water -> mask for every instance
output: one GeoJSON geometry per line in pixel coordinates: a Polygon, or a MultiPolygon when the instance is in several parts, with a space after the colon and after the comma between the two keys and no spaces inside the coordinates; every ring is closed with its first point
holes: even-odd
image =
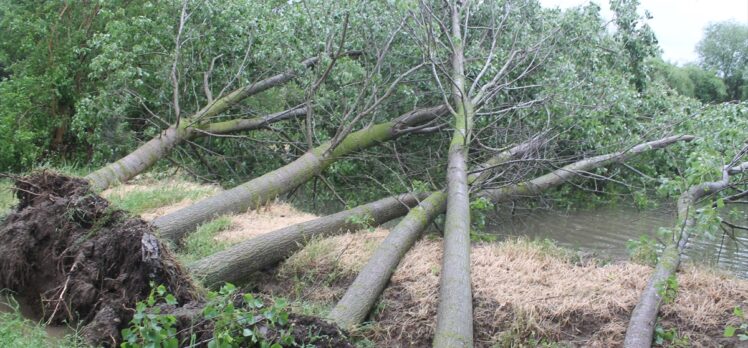
{"type": "MultiPolygon", "coordinates": [[[[656,231],[662,227],[673,228],[676,221],[673,207],[666,207],[648,210],[639,210],[629,207],[603,207],[599,208],[566,212],[546,211],[533,211],[527,214],[495,214],[486,230],[501,236],[527,236],[531,238],[546,238],[556,241],[559,245],[578,250],[595,252],[599,256],[617,260],[628,259],[626,244],[629,240],[637,240],[642,235],[654,236],[656,231]]],[[[748,278],[748,238],[746,231],[736,230],[736,240],[720,234],[712,240],[701,238],[692,240],[685,257],[730,271],[742,278],[748,278]]],[[[748,225],[748,218],[743,218],[731,222],[743,226],[748,225]]]]}

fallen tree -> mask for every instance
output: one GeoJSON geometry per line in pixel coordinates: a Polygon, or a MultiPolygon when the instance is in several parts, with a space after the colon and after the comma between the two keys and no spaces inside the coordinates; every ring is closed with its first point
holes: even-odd
{"type": "MultiPolygon", "coordinates": [[[[215,287],[224,282],[241,282],[254,272],[273,266],[298,250],[310,240],[322,236],[331,236],[364,227],[353,223],[352,217],[368,216],[370,225],[378,225],[408,213],[408,208],[418,204],[418,200],[427,196],[427,193],[416,196],[408,194],[398,197],[390,197],[338,213],[290,226],[247,240],[227,249],[192,263],[189,267],[193,274],[207,286],[215,287]]],[[[539,137],[501,153],[485,163],[484,167],[488,168],[499,164],[508,158],[518,156],[536,147],[539,143],[539,137]]],[[[483,177],[483,173],[471,175],[471,181],[483,177]]],[[[438,196],[447,197],[443,192],[438,196]]],[[[429,197],[425,200],[437,200],[429,197]]]]}
{"type": "Polygon", "coordinates": [[[163,238],[173,241],[179,241],[186,234],[193,231],[199,224],[224,214],[242,212],[262,205],[280,195],[287,192],[309,180],[339,159],[346,155],[378,144],[418,130],[427,125],[445,112],[446,108],[442,106],[419,109],[406,113],[391,121],[373,125],[349,134],[332,150],[330,141],[309,151],[294,161],[284,166],[231,189],[223,191],[180,210],[155,219],[153,223],[163,238]]]}
{"type": "MultiPolygon", "coordinates": [[[[447,193],[446,198],[446,215],[444,228],[442,269],[440,275],[438,315],[433,347],[464,347],[473,346],[473,318],[470,264],[470,227],[471,223],[467,172],[468,152],[474,120],[475,107],[468,93],[465,74],[464,38],[461,30],[463,18],[469,10],[467,2],[462,5],[455,1],[448,4],[451,20],[451,62],[452,72],[451,76],[452,96],[455,110],[453,112],[454,130],[448,152],[448,162],[446,178],[447,193]]],[[[429,208],[433,211],[437,205],[442,206],[438,193],[433,199],[429,208]]]]}
{"type": "Polygon", "coordinates": [[[419,195],[409,194],[399,196],[389,197],[348,210],[309,221],[286,227],[242,242],[222,251],[197,261],[188,266],[192,274],[206,286],[215,287],[225,282],[239,283],[255,272],[273,266],[304,246],[308,241],[321,236],[329,236],[344,233],[351,230],[356,230],[367,227],[361,225],[360,221],[365,221],[371,226],[375,226],[404,215],[409,208],[418,204],[419,195]]]}
{"type": "MultiPolygon", "coordinates": [[[[210,118],[218,115],[226,111],[248,97],[285,83],[299,75],[294,68],[259,81],[239,88],[213,101],[189,117],[184,117],[138,148],[124,157],[89,174],[84,178],[90,181],[94,190],[103,190],[116,183],[126,181],[146,170],[169,153],[174,147],[186,140],[209,134],[222,134],[247,130],[257,129],[271,123],[294,117],[305,116],[308,110],[304,107],[293,108],[280,113],[248,119],[238,119],[213,123],[205,122],[210,118]]],[[[318,58],[313,57],[305,60],[300,63],[303,68],[310,68],[318,62],[318,58]]],[[[347,55],[358,55],[356,51],[347,55]]]]}
{"type": "Polygon", "coordinates": [[[623,345],[628,348],[642,348],[651,347],[658,313],[664,297],[669,290],[670,282],[673,278],[678,268],[683,254],[687,247],[689,239],[697,222],[697,204],[699,200],[707,196],[717,194],[730,186],[730,177],[748,170],[748,162],[736,164],[745,151],[741,151],[739,155],[734,158],[732,162],[723,168],[721,181],[705,182],[692,186],[680,195],[677,202],[677,217],[680,225],[679,232],[673,234],[672,238],[662,252],[648,283],[642,291],[639,301],[633,311],[630,318],[623,345]]]}
{"type": "Polygon", "coordinates": [[[499,188],[485,189],[478,194],[495,202],[504,202],[522,196],[534,196],[548,189],[564,183],[578,175],[595,168],[626,160],[631,157],[650,150],[663,148],[680,141],[690,141],[696,138],[690,135],[675,135],[637,145],[627,150],[605,155],[601,155],[589,158],[567,165],[552,172],[528,181],[499,188]]]}
{"type": "MultiPolygon", "coordinates": [[[[431,195],[417,207],[411,210],[405,218],[394,228],[380,245],[341,299],[332,310],[330,317],[335,323],[344,328],[351,328],[364,320],[379,297],[403,256],[410,249],[427,225],[437,216],[446,210],[446,193],[437,191],[431,195]]],[[[538,195],[543,191],[566,182],[571,178],[568,174],[577,175],[574,171],[588,170],[623,160],[645,151],[664,147],[681,140],[690,141],[694,137],[686,136],[676,136],[661,139],[636,146],[629,152],[622,152],[590,158],[569,165],[535,179],[511,185],[492,197],[497,202],[513,199],[512,192],[519,192],[521,187],[545,182],[549,184],[530,192],[538,195]],[[553,185],[549,178],[557,178],[553,185]]],[[[496,166],[528,150],[533,146],[533,142],[529,142],[498,155],[482,166],[486,168],[496,166]]],[[[467,178],[471,184],[478,184],[487,177],[482,174],[474,175],[467,178]]]]}

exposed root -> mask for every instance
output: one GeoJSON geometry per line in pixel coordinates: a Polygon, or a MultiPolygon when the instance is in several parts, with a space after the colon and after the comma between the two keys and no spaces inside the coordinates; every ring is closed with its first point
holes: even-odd
{"type": "Polygon", "coordinates": [[[150,227],[143,221],[111,208],[106,200],[89,192],[87,182],[47,172],[39,172],[17,182],[19,203],[17,209],[10,213],[0,228],[0,288],[8,288],[33,301],[38,301],[46,324],[59,324],[76,321],[83,324],[83,335],[89,342],[101,345],[114,345],[119,338],[119,331],[129,320],[132,315],[130,308],[149,293],[151,282],[165,285],[183,303],[196,299],[197,293],[190,280],[168,251],[156,240],[150,227]],[[146,253],[146,245],[151,247],[146,253]]]}

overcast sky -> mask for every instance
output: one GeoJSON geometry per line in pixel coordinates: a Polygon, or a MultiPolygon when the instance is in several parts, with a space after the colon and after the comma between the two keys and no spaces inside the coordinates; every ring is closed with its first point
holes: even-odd
{"type": "MultiPolygon", "coordinates": [[[[640,10],[648,10],[654,18],[648,22],[655,32],[665,60],[680,64],[697,61],[695,46],[702,37],[704,28],[710,23],[728,20],[732,19],[744,23],[748,23],[748,0],[640,0],[640,10]]],[[[566,8],[590,3],[590,0],[539,0],[546,7],[557,7],[566,8]]],[[[603,16],[608,19],[612,17],[608,5],[608,0],[591,0],[601,6],[603,16]]]]}

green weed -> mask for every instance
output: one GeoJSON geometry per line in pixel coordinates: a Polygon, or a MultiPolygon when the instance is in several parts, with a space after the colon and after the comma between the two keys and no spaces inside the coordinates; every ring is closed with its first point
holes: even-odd
{"type": "Polygon", "coordinates": [[[178,255],[181,262],[186,264],[223,250],[232,244],[224,241],[218,241],[214,238],[219,232],[224,231],[230,228],[232,223],[231,218],[227,216],[223,216],[201,225],[200,225],[195,232],[188,235],[184,242],[184,246],[178,255]]]}
{"type": "MultiPolygon", "coordinates": [[[[201,321],[212,322],[212,338],[207,343],[207,347],[242,347],[246,346],[276,348],[287,346],[296,346],[289,325],[289,313],[286,302],[278,299],[272,305],[268,306],[250,294],[239,294],[232,284],[227,283],[217,292],[208,292],[206,296],[207,302],[201,313],[201,321]],[[277,334],[269,333],[273,329],[277,334]]],[[[161,285],[154,288],[147,299],[137,304],[135,314],[128,327],[122,331],[124,342],[122,346],[126,348],[156,347],[175,348],[179,346],[176,334],[176,319],[173,315],[161,313],[160,304],[177,305],[176,299],[161,285]]],[[[197,337],[193,333],[188,346],[193,346],[197,337]]]]}
{"type": "Polygon", "coordinates": [[[686,336],[681,336],[678,332],[676,328],[665,329],[658,323],[655,328],[655,335],[653,344],[663,346],[667,345],[668,347],[681,348],[690,347],[690,339],[686,336]]]}
{"type": "Polygon", "coordinates": [[[656,240],[646,235],[642,235],[638,240],[631,240],[627,241],[626,246],[630,260],[633,262],[645,265],[654,266],[657,262],[658,258],[657,251],[657,244],[656,240]]]}
{"type": "Polygon", "coordinates": [[[83,343],[82,337],[75,332],[62,338],[52,338],[46,333],[44,325],[32,321],[23,317],[19,310],[19,305],[16,300],[9,296],[3,301],[2,305],[10,308],[9,311],[0,313],[0,343],[3,347],[34,348],[46,347],[75,348],[90,347],[83,343]]]}
{"type": "Polygon", "coordinates": [[[738,326],[728,325],[725,328],[723,336],[728,338],[733,337],[737,337],[741,341],[748,341],[748,322],[746,319],[745,313],[741,307],[735,307],[733,310],[733,314],[740,322],[738,326]]]}
{"type": "Polygon", "coordinates": [[[177,203],[185,199],[198,199],[204,197],[213,192],[212,188],[192,187],[187,187],[178,184],[169,186],[158,186],[144,190],[135,190],[123,193],[112,193],[108,198],[110,202],[119,208],[130,212],[139,215],[147,211],[177,203]]]}

